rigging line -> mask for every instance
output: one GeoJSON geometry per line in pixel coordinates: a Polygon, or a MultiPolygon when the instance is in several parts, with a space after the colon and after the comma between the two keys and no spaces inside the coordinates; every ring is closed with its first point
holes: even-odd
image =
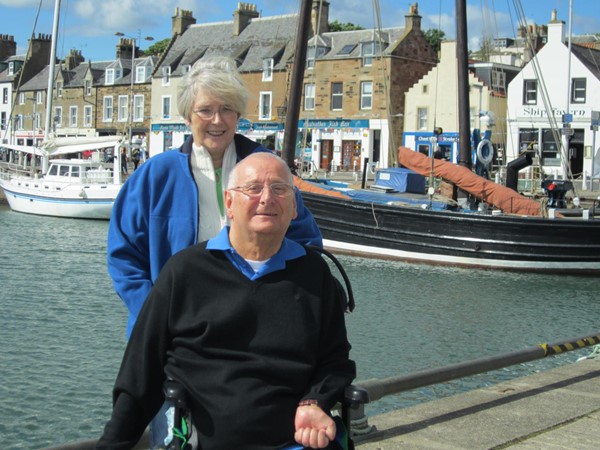
{"type": "MultiPolygon", "coordinates": [[[[437,127],[437,110],[438,106],[439,74],[440,76],[439,64],[436,64],[435,75],[435,89],[434,104],[433,119],[434,117],[433,127],[434,131],[437,127]]],[[[438,21],[438,30],[441,30],[442,4],[442,0],[439,0],[438,21]]],[[[440,48],[437,52],[441,52],[441,42],[440,44],[440,48]]],[[[433,157],[433,152],[432,155],[433,157]]]]}
{"type": "MultiPolygon", "coordinates": [[[[559,131],[557,120],[553,113],[550,113],[553,109],[546,84],[533,46],[533,39],[532,34],[527,26],[524,11],[520,0],[515,0],[515,3],[519,20],[525,30],[525,41],[532,57],[531,62],[535,77],[538,82],[539,89],[544,107],[548,112],[547,117],[554,140],[561,150],[561,159],[565,158],[566,153],[559,131]]],[[[538,158],[542,161],[541,146],[538,144],[538,158]]],[[[573,176],[567,164],[568,171],[564,174],[570,179],[573,176]]]]}
{"type": "MultiPolygon", "coordinates": [[[[390,107],[390,95],[388,74],[387,70],[387,66],[383,57],[383,41],[379,0],[372,0],[373,8],[375,16],[375,27],[377,30],[378,38],[379,66],[380,71],[381,69],[385,96],[386,112],[388,119],[388,128],[389,130],[392,114],[390,107]]],[[[388,149],[391,156],[392,154],[394,165],[398,160],[397,153],[397,149],[395,141],[395,133],[390,132],[388,137],[389,141],[388,149]]]]}
{"type": "MultiPolygon", "coordinates": [[[[26,55],[32,55],[33,53],[32,47],[35,36],[35,31],[37,27],[37,24],[42,6],[44,0],[40,0],[35,17],[27,52],[26,55]]],[[[16,102],[12,102],[11,109],[9,114],[8,123],[5,130],[4,129],[3,139],[6,139],[9,129],[13,129],[14,132],[14,125],[13,115],[15,107],[17,102],[16,102]]],[[[17,84],[14,99],[18,98],[19,91],[21,86],[22,80],[24,73],[23,67],[21,67],[17,84]]],[[[24,66],[27,61],[26,57],[23,66],[24,66]]]]}

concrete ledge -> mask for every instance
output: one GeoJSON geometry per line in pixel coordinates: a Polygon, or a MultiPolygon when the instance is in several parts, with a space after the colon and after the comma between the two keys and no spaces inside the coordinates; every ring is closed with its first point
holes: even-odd
{"type": "Polygon", "coordinates": [[[501,448],[540,449],[544,448],[569,449],[600,449],[600,358],[583,361],[522,378],[498,384],[488,388],[476,390],[369,418],[369,423],[379,430],[367,436],[356,438],[356,446],[362,450],[397,449],[482,449],[501,448]]]}

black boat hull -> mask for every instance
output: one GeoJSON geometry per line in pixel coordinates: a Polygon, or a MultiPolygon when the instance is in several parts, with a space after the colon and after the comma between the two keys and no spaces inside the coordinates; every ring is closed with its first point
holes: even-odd
{"type": "Polygon", "coordinates": [[[323,234],[325,246],[335,251],[368,256],[451,265],[458,265],[498,269],[600,275],[600,220],[554,219],[505,215],[472,214],[463,212],[439,211],[409,206],[377,204],[364,201],[347,200],[303,191],[304,204],[311,210],[323,234]]]}

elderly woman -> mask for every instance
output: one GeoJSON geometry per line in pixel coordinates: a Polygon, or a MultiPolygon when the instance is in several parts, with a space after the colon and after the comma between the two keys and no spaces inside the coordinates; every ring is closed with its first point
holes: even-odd
{"type": "MultiPolygon", "coordinates": [[[[109,227],[107,249],[108,270],[116,291],[129,310],[129,316],[126,333],[128,337],[144,302],[163,266],[170,256],[187,247],[215,236],[227,221],[223,200],[230,172],[236,163],[249,154],[268,150],[259,144],[235,133],[239,118],[245,113],[248,95],[234,62],[226,57],[199,59],[182,80],[177,101],[179,112],[193,133],[179,149],[162,153],[151,158],[130,176],[122,188],[115,202],[109,227]]],[[[286,237],[304,244],[322,245],[321,235],[311,213],[304,206],[297,190],[298,217],[290,224],[286,237]]]]}

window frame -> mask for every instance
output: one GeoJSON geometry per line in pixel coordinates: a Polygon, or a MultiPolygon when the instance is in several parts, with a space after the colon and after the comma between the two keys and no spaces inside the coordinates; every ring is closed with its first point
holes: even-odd
{"type": "Polygon", "coordinates": [[[258,120],[271,120],[272,116],[272,91],[260,91],[259,94],[259,115],[258,120]]]}
{"type": "Polygon", "coordinates": [[[523,105],[537,105],[537,80],[533,79],[524,79],[523,82],[523,105]]]}
{"type": "Polygon", "coordinates": [[[304,110],[311,111],[315,110],[315,99],[316,87],[315,83],[304,83],[304,110]],[[312,99],[312,108],[309,104],[312,99]]]}
{"type": "Polygon", "coordinates": [[[360,81],[360,110],[372,110],[373,104],[373,81],[360,81]],[[370,85],[370,92],[365,92],[365,87],[370,85]],[[368,105],[366,105],[366,100],[368,100],[368,105]]]}
{"type": "Polygon", "coordinates": [[[331,82],[331,86],[330,109],[332,111],[339,111],[343,110],[343,82],[331,82]],[[334,88],[339,88],[339,92],[334,88]],[[339,102],[339,107],[338,105],[339,102]]]}

